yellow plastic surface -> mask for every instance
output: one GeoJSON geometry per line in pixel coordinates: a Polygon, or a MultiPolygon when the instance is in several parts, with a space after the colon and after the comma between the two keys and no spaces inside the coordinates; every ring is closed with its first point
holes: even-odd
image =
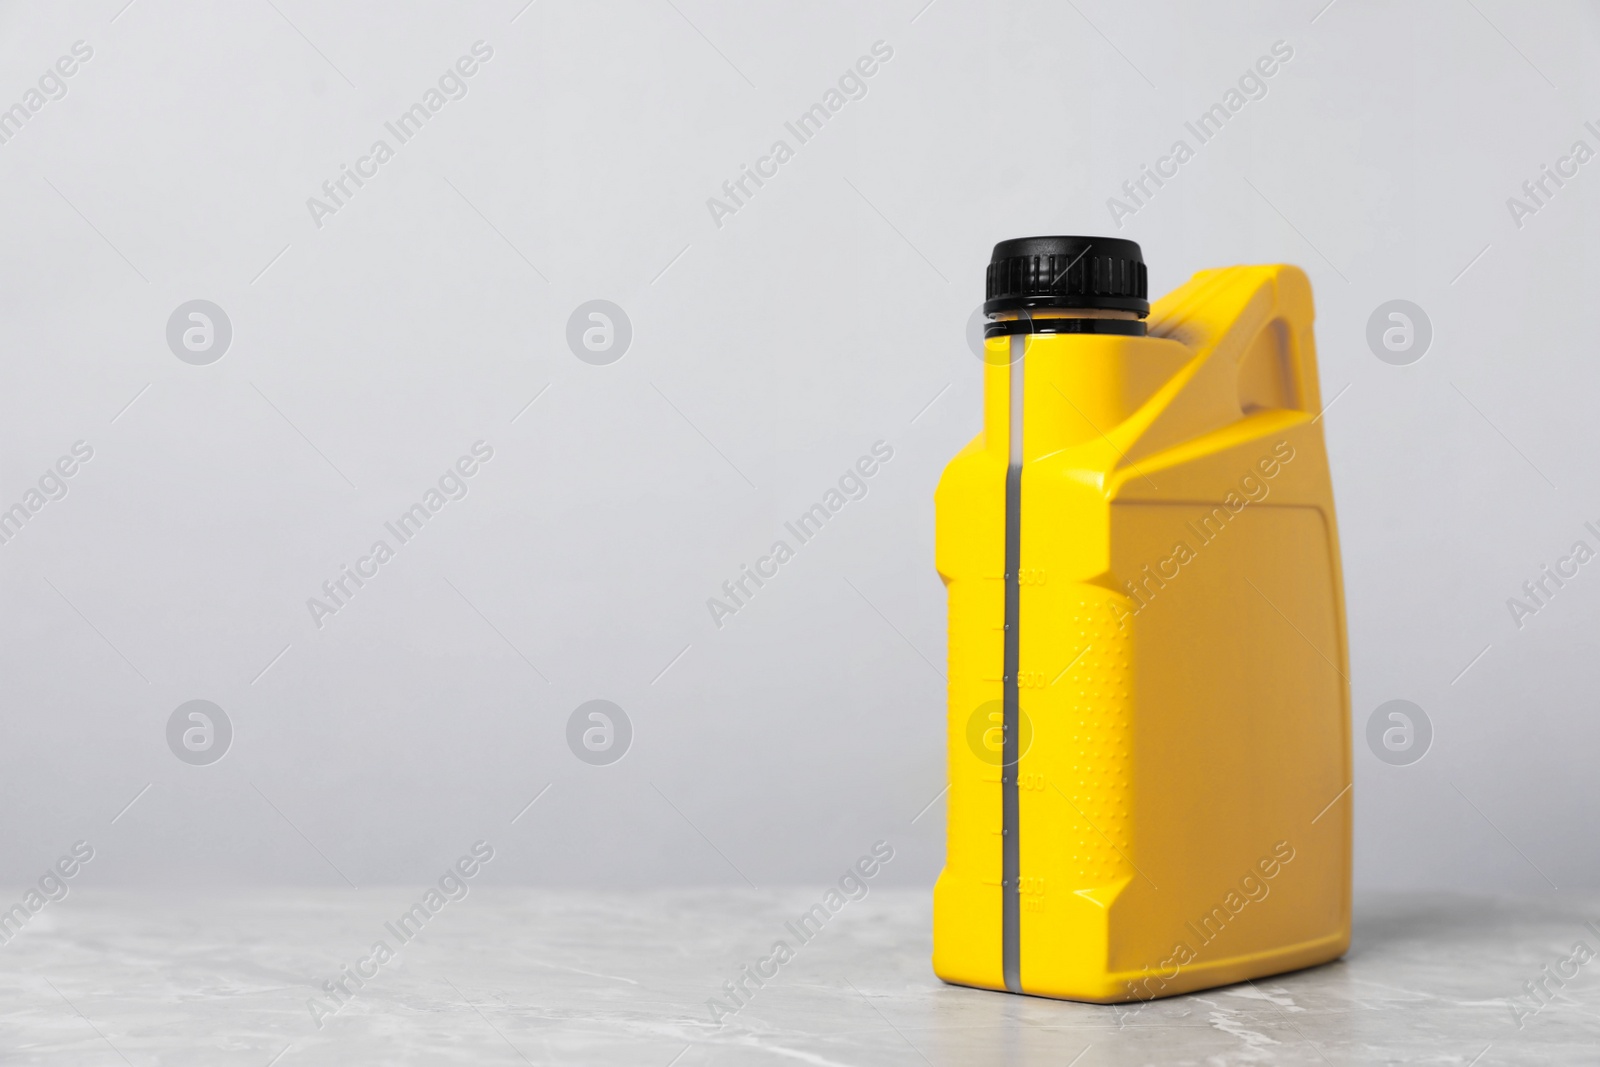
{"type": "MultiPolygon", "coordinates": [[[[1101,1003],[1148,999],[1300,968],[1340,957],[1350,942],[1351,819],[1348,662],[1341,572],[1314,351],[1311,287],[1300,269],[1276,264],[1205,271],[1152,307],[1148,336],[1031,335],[1024,358],[1018,697],[1032,737],[1018,764],[1022,992],[1101,1003]]],[[[933,969],[950,982],[1002,990],[1002,791],[996,730],[974,744],[973,715],[1000,707],[1003,668],[1005,491],[1010,397],[1007,336],[988,340],[984,430],[946,468],[937,492],[937,566],[948,588],[948,856],[935,891],[933,969]]]]}

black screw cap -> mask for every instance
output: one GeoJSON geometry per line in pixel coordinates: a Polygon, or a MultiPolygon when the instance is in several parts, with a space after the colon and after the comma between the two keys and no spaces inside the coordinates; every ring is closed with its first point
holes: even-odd
{"type": "Polygon", "coordinates": [[[1139,245],[1134,241],[1105,237],[1081,236],[1039,236],[1004,240],[995,246],[987,271],[985,313],[1043,308],[1130,310],[1143,318],[1149,313],[1147,272],[1139,245]]]}

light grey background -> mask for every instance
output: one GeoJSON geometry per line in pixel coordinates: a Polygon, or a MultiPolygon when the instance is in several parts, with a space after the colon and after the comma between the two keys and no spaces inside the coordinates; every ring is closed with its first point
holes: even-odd
{"type": "Polygon", "coordinates": [[[942,466],[978,428],[980,368],[963,339],[993,241],[1026,233],[1118,233],[1142,242],[1156,294],[1206,266],[1288,260],[1311,273],[1350,611],[1358,885],[1532,892],[1600,885],[1595,848],[1600,563],[1589,566],[1519,630],[1505,603],[1599,519],[1592,297],[1597,161],[1518,228],[1505,202],[1600,119],[1600,15],[1579,2],[1120,4],[568,2],[427,5],[107,0],[0,8],[0,107],[15,101],[78,39],[94,56],[0,151],[0,506],[10,506],[78,439],[95,455],[1,552],[0,880],[30,881],[80,837],[98,850],[79,880],[109,885],[424,883],[481,837],[497,847],[491,880],[605,887],[829,879],[881,837],[898,849],[886,880],[930,884],[942,858],[944,602],[932,561],[932,493],[942,466]],[[869,489],[719,631],[704,603],[878,439],[895,449],[869,489]],[[336,617],[315,628],[305,603],[479,439],[495,457],[336,617]],[[1119,232],[1105,204],[1280,39],[1294,59],[1119,232]],[[319,229],[305,205],[479,39],[495,52],[454,100],[319,229]],[[894,58],[733,217],[716,226],[705,203],[881,39],[894,58]],[[1433,749],[1412,766],[1386,766],[1364,746],[1366,715],[1391,698],[1415,701],[1433,720],[1433,749]],[[232,320],[232,348],[209,367],[181,363],[165,344],[167,316],[191,299],[214,300],[232,320]],[[167,717],[191,699],[214,700],[232,719],[232,750],[209,767],[184,764],[166,746],[167,717]],[[1424,360],[1391,367],[1366,348],[1367,316],[1398,297],[1424,307],[1436,334],[1424,360]],[[591,698],[626,708],[635,739],[620,763],[590,767],[567,750],[567,717],[591,698]],[[591,298],[617,302],[634,326],[624,359],[592,367],[566,348],[567,316],[591,298]]]}

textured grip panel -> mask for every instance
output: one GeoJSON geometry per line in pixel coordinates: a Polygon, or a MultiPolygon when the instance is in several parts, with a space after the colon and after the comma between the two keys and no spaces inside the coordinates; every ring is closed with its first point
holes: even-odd
{"type": "Polygon", "coordinates": [[[1131,641],[1127,629],[1119,624],[1112,603],[1123,599],[1113,593],[1090,588],[1073,607],[1069,632],[1083,652],[1056,684],[1063,688],[1067,749],[1059,754],[1057,787],[1075,810],[1067,814],[1069,867],[1080,889],[1104,885],[1133,873],[1126,857],[1132,854],[1130,807],[1132,730],[1131,641]]]}

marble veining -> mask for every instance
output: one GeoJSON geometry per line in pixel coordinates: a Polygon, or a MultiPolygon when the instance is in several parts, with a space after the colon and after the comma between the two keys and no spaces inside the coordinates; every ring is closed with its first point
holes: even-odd
{"type": "Polygon", "coordinates": [[[1104,1065],[1351,1064],[1593,1064],[1600,1061],[1600,962],[1574,962],[1575,944],[1600,947],[1586,920],[1600,921],[1600,902],[1551,898],[1506,900],[1438,895],[1375,896],[1358,900],[1355,943],[1345,960],[1302,972],[1150,1003],[1105,1008],[945,986],[930,971],[930,894],[882,887],[841,912],[728,1017],[712,1010],[743,966],[766,955],[816,893],[728,890],[585,893],[475,886],[379,966],[371,949],[414,895],[409,889],[188,894],[76,892],[0,947],[0,1064],[305,1066],[358,1064],[811,1065],[818,1067],[998,1064],[1104,1065]],[[1533,1000],[1525,983],[1542,982],[1545,995],[1533,1000]]]}

